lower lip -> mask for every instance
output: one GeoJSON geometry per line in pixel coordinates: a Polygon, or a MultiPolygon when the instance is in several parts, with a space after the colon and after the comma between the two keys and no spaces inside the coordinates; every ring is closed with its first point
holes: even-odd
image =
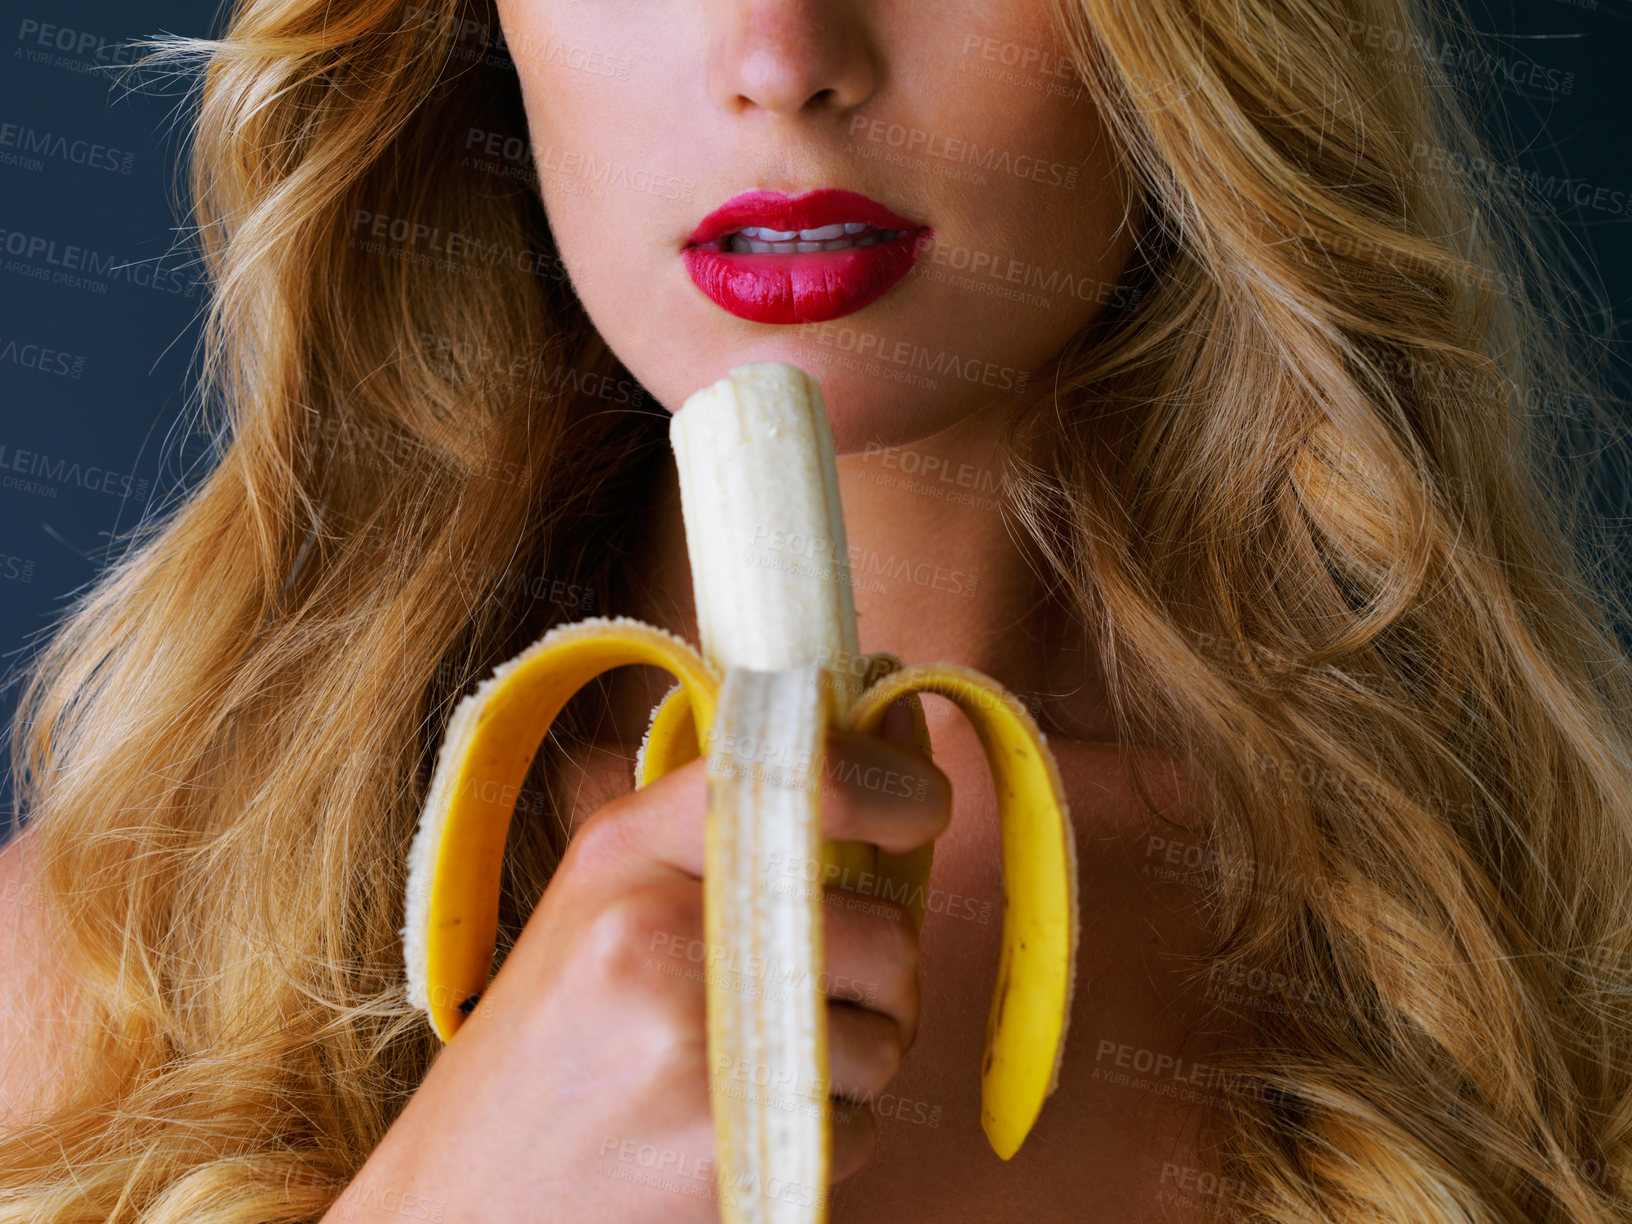
{"type": "Polygon", "coordinates": [[[858,311],[886,293],[909,272],[933,232],[928,227],[904,232],[891,241],[836,250],[786,254],[754,254],[726,252],[713,242],[685,247],[683,254],[688,273],[699,289],[729,314],[754,322],[772,324],[819,323],[858,311]]]}

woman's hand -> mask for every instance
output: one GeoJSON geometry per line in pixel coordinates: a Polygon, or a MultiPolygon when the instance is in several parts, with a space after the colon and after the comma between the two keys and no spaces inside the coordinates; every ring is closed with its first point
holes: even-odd
{"type": "MultiPolygon", "coordinates": [[[[325,1223],[411,1219],[507,1224],[717,1221],[705,1011],[702,889],[707,764],[697,759],[652,784],[606,803],[576,830],[563,861],[497,975],[367,1162],[323,1219],[325,1223]]],[[[868,1102],[887,1085],[913,1041],[918,1024],[917,935],[903,905],[871,897],[865,903],[824,907],[831,1086],[835,1100],[831,1177],[839,1180],[857,1171],[871,1155],[876,1125],[868,1102]]],[[[821,781],[823,837],[867,841],[897,854],[928,843],[947,827],[951,787],[940,770],[911,748],[904,709],[889,712],[884,738],[829,732],[827,768],[821,781]],[[890,787],[867,790],[858,780],[888,775],[873,767],[896,771],[890,787]]]]}

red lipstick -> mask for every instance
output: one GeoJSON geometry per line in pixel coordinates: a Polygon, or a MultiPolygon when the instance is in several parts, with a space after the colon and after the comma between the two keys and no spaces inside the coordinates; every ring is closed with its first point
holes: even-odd
{"type": "Polygon", "coordinates": [[[883,295],[907,274],[934,232],[859,193],[825,188],[795,198],[771,191],[749,191],[732,198],[701,221],[681,250],[688,272],[699,289],[728,313],[754,322],[784,324],[821,322],[855,312],[883,295]]]}

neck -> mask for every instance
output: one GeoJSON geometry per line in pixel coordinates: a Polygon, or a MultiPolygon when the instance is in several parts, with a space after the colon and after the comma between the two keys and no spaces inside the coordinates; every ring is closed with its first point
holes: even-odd
{"type": "MultiPolygon", "coordinates": [[[[1003,517],[996,453],[1002,414],[974,413],[950,428],[907,446],[840,455],[837,461],[861,651],[889,650],[906,662],[954,662],[982,670],[1019,696],[1049,732],[1082,739],[1111,738],[1095,659],[1086,647],[1079,617],[1049,595],[1022,543],[1017,543],[1003,517]]],[[[668,463],[650,504],[628,614],[661,626],[694,643],[698,638],[675,467],[668,463]]],[[[615,700],[617,736],[639,742],[652,706],[667,688],[667,678],[654,676],[627,684],[615,700]]]]}

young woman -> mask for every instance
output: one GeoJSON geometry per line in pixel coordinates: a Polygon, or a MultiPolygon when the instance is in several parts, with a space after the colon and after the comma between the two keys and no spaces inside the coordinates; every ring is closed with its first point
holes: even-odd
{"type": "Polygon", "coordinates": [[[838,446],[862,649],[978,666],[1027,699],[1062,762],[1081,861],[1083,949],[1064,1069],[1034,1133],[1006,1165],[983,1142],[976,1085],[1002,905],[990,784],[974,736],[946,702],[927,701],[934,763],[888,735],[832,738],[829,751],[922,781],[922,802],[834,787],[825,829],[900,850],[938,840],[921,941],[891,903],[834,890],[826,921],[832,990],[836,1220],[1614,1221],[1632,1210],[1632,700],[1609,581],[1578,558],[1549,432],[1596,413],[1513,176],[1494,172],[1436,54],[1451,29],[1413,0],[1257,3],[1081,0],[543,4],[516,0],[238,0],[222,39],[199,44],[195,219],[215,286],[206,363],[221,448],[206,479],[148,523],[54,634],[24,692],[14,751],[28,825],[1,860],[17,955],[7,961],[0,1221],[714,1220],[702,985],[684,951],[700,937],[701,763],[633,793],[630,762],[665,678],[629,668],[577,698],[519,796],[507,860],[498,971],[480,1006],[445,1049],[406,999],[400,937],[407,853],[450,706],[552,623],[611,612],[694,633],[667,421],[688,395],[745,361],[787,360],[821,379],[838,446]],[[875,252],[796,249],[846,238],[875,252]]]}

